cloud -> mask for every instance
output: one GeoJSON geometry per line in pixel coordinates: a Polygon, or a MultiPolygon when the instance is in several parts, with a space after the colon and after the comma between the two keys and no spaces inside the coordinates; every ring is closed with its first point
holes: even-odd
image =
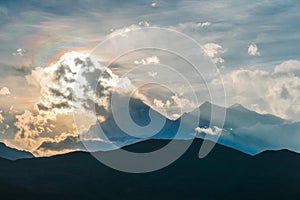
{"type": "Polygon", "coordinates": [[[196,30],[200,30],[198,29],[203,28],[211,26],[212,23],[210,22],[198,22],[200,23],[194,22],[186,22],[184,23],[179,23],[176,27],[172,27],[172,28],[181,30],[182,31],[196,30]]]}
{"type": "Polygon", "coordinates": [[[248,54],[252,56],[260,56],[260,53],[256,44],[251,44],[248,48],[248,54]]]}
{"type": "Polygon", "coordinates": [[[2,114],[1,115],[2,111],[1,110],[0,115],[0,124],[3,123],[4,118],[2,114]]]}
{"type": "Polygon", "coordinates": [[[157,111],[170,119],[174,120],[180,117],[183,112],[190,112],[194,110],[197,107],[195,103],[190,101],[189,99],[176,95],[172,95],[164,100],[154,98],[152,102],[151,103],[151,98],[144,96],[141,98],[147,105],[151,106],[151,108],[157,111]]]}
{"type": "Polygon", "coordinates": [[[6,87],[2,87],[0,90],[0,96],[4,96],[9,95],[11,94],[8,88],[6,87]]]}
{"type": "Polygon", "coordinates": [[[288,60],[275,67],[274,72],[276,74],[284,75],[285,74],[294,75],[298,77],[300,77],[300,61],[296,60],[288,60]]]}
{"type": "Polygon", "coordinates": [[[165,104],[162,100],[154,99],[153,102],[154,105],[159,108],[163,108],[164,107],[169,108],[171,104],[169,100],[167,100],[165,104]]]}
{"type": "Polygon", "coordinates": [[[95,104],[99,115],[107,113],[109,105],[109,99],[112,91],[126,92],[132,86],[129,79],[125,77],[120,79],[116,74],[115,76],[110,69],[100,66],[99,61],[97,58],[84,54],[76,52],[69,52],[62,56],[58,62],[51,66],[44,68],[36,68],[31,75],[27,77],[28,82],[32,84],[40,87],[41,94],[40,101],[37,105],[39,111],[48,113],[61,114],[72,113],[74,105],[79,110],[92,110],[95,104]]]}
{"type": "Polygon", "coordinates": [[[235,70],[223,76],[226,91],[228,97],[231,101],[240,103],[258,112],[265,113],[270,113],[287,119],[296,120],[300,120],[300,69],[300,61],[294,60],[290,60],[284,62],[279,65],[275,66],[274,70],[269,71],[265,70],[253,70],[243,69],[235,70]]]}
{"type": "Polygon", "coordinates": [[[205,53],[212,59],[214,63],[223,63],[224,61],[224,59],[218,56],[220,54],[225,52],[222,46],[218,44],[214,43],[206,43],[206,44],[202,46],[205,53]]]}
{"type": "MultiPolygon", "coordinates": [[[[40,99],[35,105],[34,109],[28,110],[21,114],[17,114],[15,123],[13,125],[17,130],[13,140],[8,142],[12,146],[20,148],[31,152],[38,156],[51,155],[51,152],[56,153],[61,149],[45,149],[50,145],[42,146],[40,145],[48,143],[54,144],[61,143],[71,137],[75,138],[89,130],[90,127],[96,123],[96,118],[102,122],[106,120],[106,116],[110,111],[110,99],[112,91],[121,94],[125,94],[133,89],[130,81],[127,77],[121,78],[114,74],[110,69],[100,66],[99,61],[94,57],[89,55],[76,52],[70,52],[63,55],[57,62],[50,66],[45,68],[37,67],[26,78],[29,84],[40,88],[40,99]],[[75,127],[73,116],[74,108],[76,108],[77,115],[82,116],[82,121],[88,127],[75,127]]],[[[77,143],[74,143],[73,151],[77,149],[77,143]]],[[[73,150],[71,148],[63,150],[63,152],[73,150]]],[[[53,147],[59,147],[59,145],[53,145],[53,147]]]]}
{"type": "Polygon", "coordinates": [[[134,64],[138,65],[139,64],[147,65],[148,64],[158,64],[160,63],[160,59],[156,56],[150,56],[152,57],[148,57],[140,60],[136,60],[135,59],[134,64]]]}
{"type": "Polygon", "coordinates": [[[20,48],[19,48],[16,50],[17,51],[12,54],[15,56],[17,56],[18,55],[22,57],[25,55],[26,51],[20,48]]]}
{"type": "Polygon", "coordinates": [[[211,22],[205,22],[201,23],[199,23],[196,25],[203,28],[204,27],[206,27],[211,26],[211,22]]]}
{"type": "Polygon", "coordinates": [[[214,128],[206,128],[196,127],[195,129],[196,133],[202,134],[201,133],[207,134],[211,136],[217,136],[221,134],[222,133],[222,129],[216,126],[212,127],[214,128]]]}
{"type": "Polygon", "coordinates": [[[127,37],[127,33],[128,33],[134,30],[139,29],[142,27],[140,26],[145,24],[143,23],[142,23],[139,25],[133,24],[129,26],[117,29],[112,31],[108,36],[107,34],[107,38],[111,38],[117,36],[127,37]]]}
{"type": "Polygon", "coordinates": [[[37,150],[40,145],[45,142],[57,143],[63,141],[67,137],[78,137],[78,133],[74,123],[73,115],[61,115],[51,116],[39,113],[37,110],[33,112],[27,110],[22,114],[16,116],[15,123],[11,125],[16,131],[13,140],[6,140],[6,143],[10,146],[14,148],[25,150],[32,152],[36,156],[49,156],[52,154],[47,154],[37,150]]]}
{"type": "Polygon", "coordinates": [[[151,24],[147,21],[142,21],[137,24],[140,26],[149,27],[150,25],[151,24]]]}
{"type": "MultiPolygon", "coordinates": [[[[172,95],[174,96],[171,96],[171,98],[176,106],[177,107],[181,108],[181,109],[186,111],[189,112],[196,108],[198,106],[193,102],[192,102],[188,99],[180,97],[176,95],[172,95]]],[[[166,105],[168,105],[167,103],[166,105]]]]}
{"type": "Polygon", "coordinates": [[[156,7],[157,6],[157,2],[152,2],[151,5],[152,7],[156,7]]]}
{"type": "MultiPolygon", "coordinates": [[[[40,96],[27,109],[12,113],[13,117],[1,113],[1,133],[6,134],[3,140],[8,145],[14,148],[30,151],[36,156],[48,156],[78,150],[80,141],[70,139],[79,138],[79,133],[85,135],[93,125],[98,121],[102,123],[106,120],[106,116],[110,114],[110,100],[112,92],[116,92],[120,95],[125,95],[135,89],[130,80],[126,77],[120,78],[109,69],[100,65],[98,59],[90,55],[76,52],[68,52],[55,63],[47,67],[38,67],[32,70],[32,74],[25,76],[30,88],[31,87],[39,88],[40,96]],[[76,119],[84,124],[76,127],[73,118],[74,106],[78,115],[76,119]],[[62,149],[67,140],[68,146],[62,149]]],[[[93,134],[94,138],[88,138],[88,142],[94,141],[92,145],[104,146],[112,148],[113,144],[107,144],[103,141],[97,140],[97,144],[94,139],[99,139],[99,135],[93,134]]],[[[156,57],[145,60],[148,62],[157,62],[156,57]]],[[[86,137],[80,137],[81,139],[86,137]]]]}
{"type": "Polygon", "coordinates": [[[154,78],[159,74],[156,72],[148,72],[148,75],[153,78],[154,78]]]}

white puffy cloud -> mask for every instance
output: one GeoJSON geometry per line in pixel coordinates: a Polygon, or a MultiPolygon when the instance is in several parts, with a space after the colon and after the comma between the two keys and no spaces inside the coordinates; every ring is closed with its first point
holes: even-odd
{"type": "Polygon", "coordinates": [[[217,136],[221,134],[222,133],[222,129],[216,126],[212,127],[214,128],[206,128],[196,127],[195,129],[196,133],[199,133],[202,134],[200,133],[204,134],[202,133],[212,136],[217,136]]]}
{"type": "Polygon", "coordinates": [[[98,59],[90,55],[74,52],[65,53],[55,64],[45,68],[38,67],[32,71],[32,74],[26,77],[29,84],[36,86],[40,88],[40,98],[33,110],[27,110],[22,114],[16,115],[16,122],[13,124],[17,131],[12,141],[7,141],[11,146],[26,150],[31,152],[38,156],[52,155],[51,153],[58,153],[54,150],[38,149],[43,143],[59,143],[63,141],[68,137],[76,138],[88,131],[89,128],[96,123],[95,114],[100,122],[106,121],[106,116],[109,112],[111,92],[117,92],[121,95],[131,91],[134,88],[130,81],[127,77],[120,78],[109,69],[105,67],[101,67],[98,59]],[[78,115],[86,127],[76,127],[73,118],[74,107],[78,115]]]}
{"type": "Polygon", "coordinates": [[[11,94],[8,88],[6,87],[4,87],[0,89],[0,96],[4,96],[9,95],[11,94]]]}
{"type": "Polygon", "coordinates": [[[252,56],[260,56],[260,53],[256,44],[251,44],[248,48],[248,54],[252,56]]]}
{"type": "Polygon", "coordinates": [[[158,64],[160,63],[160,59],[156,56],[151,56],[140,60],[136,60],[135,59],[134,64],[138,64],[136,65],[141,64],[145,65],[150,64],[158,64]]]}
{"type": "Polygon", "coordinates": [[[157,2],[152,2],[151,5],[152,7],[156,7],[157,6],[157,2]]]}
{"type": "Polygon", "coordinates": [[[223,76],[226,91],[229,100],[231,101],[240,103],[260,113],[268,113],[292,120],[300,120],[300,73],[300,61],[290,60],[291,61],[286,61],[275,67],[273,71],[261,70],[253,70],[243,69],[235,70],[223,76]]]}
{"type": "Polygon", "coordinates": [[[206,43],[206,44],[202,46],[203,49],[206,54],[212,59],[214,63],[223,63],[224,61],[224,59],[220,57],[219,58],[219,54],[223,53],[225,52],[222,46],[218,44],[214,43],[206,43]]]}
{"type": "Polygon", "coordinates": [[[179,95],[173,95],[168,99],[163,100],[155,98],[154,97],[153,102],[149,102],[149,99],[145,100],[147,101],[144,100],[144,102],[151,106],[153,109],[159,112],[170,119],[174,119],[172,120],[179,118],[183,112],[190,112],[196,108],[197,106],[195,103],[186,98],[178,96],[179,95]]]}
{"type": "Polygon", "coordinates": [[[100,66],[98,58],[77,52],[70,52],[63,55],[58,62],[51,66],[44,68],[39,67],[34,70],[31,75],[26,77],[29,83],[39,86],[41,94],[40,101],[37,105],[39,112],[55,114],[65,114],[72,113],[74,105],[79,111],[81,107],[84,111],[85,110],[94,106],[95,105],[89,105],[93,102],[98,104],[101,108],[103,112],[107,111],[109,106],[109,99],[112,91],[126,92],[133,87],[130,81],[127,77],[121,78],[114,74],[113,74],[111,70],[105,67],[100,66]]]}
{"type": "Polygon", "coordinates": [[[279,74],[284,74],[282,75],[287,74],[294,75],[300,77],[300,61],[296,60],[290,60],[286,61],[279,65],[278,64],[274,70],[274,73],[279,74]]]}

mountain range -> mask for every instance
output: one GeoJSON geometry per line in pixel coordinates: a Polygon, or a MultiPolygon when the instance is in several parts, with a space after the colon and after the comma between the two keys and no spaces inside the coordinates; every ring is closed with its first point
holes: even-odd
{"type": "Polygon", "coordinates": [[[14,160],[28,158],[33,158],[34,156],[30,153],[25,151],[21,151],[13,148],[7,147],[5,144],[1,143],[0,144],[0,157],[3,158],[10,160],[14,160]]]}
{"type": "MultiPolygon", "coordinates": [[[[129,109],[132,120],[137,124],[141,126],[147,126],[151,121],[148,113],[152,112],[151,116],[153,121],[165,121],[163,127],[153,136],[147,139],[173,139],[179,131],[180,139],[192,139],[196,137],[204,139],[206,133],[212,132],[210,125],[212,118],[212,109],[218,113],[225,109],[226,115],[223,127],[218,127],[221,131],[220,137],[216,139],[212,134],[209,138],[221,144],[241,151],[251,155],[255,155],[267,150],[272,150],[287,149],[296,152],[300,152],[300,147],[297,141],[300,141],[300,134],[297,133],[300,128],[300,123],[288,121],[270,114],[260,114],[254,111],[248,109],[239,104],[235,104],[231,107],[225,108],[207,102],[203,103],[200,107],[189,113],[185,113],[179,118],[175,120],[170,120],[154,110],[149,106],[145,104],[139,99],[131,99],[129,109]],[[188,122],[198,120],[197,124],[201,131],[197,133],[195,130],[198,127],[188,122]],[[201,114],[199,120],[196,115],[197,111],[201,114]],[[183,128],[179,130],[181,123],[183,128]]],[[[116,143],[120,147],[132,144],[145,139],[136,138],[125,133],[126,132],[119,128],[112,114],[110,112],[106,117],[106,121],[91,127],[90,132],[101,133],[100,137],[105,138],[116,143]],[[99,124],[102,130],[100,131],[99,124]]],[[[106,150],[104,149],[97,149],[97,145],[95,142],[94,146],[89,144],[89,148],[95,150],[106,150]]],[[[126,110],[120,105],[119,112],[126,110]]],[[[131,129],[129,124],[126,130],[131,129]]]]}
{"type": "MultiPolygon", "coordinates": [[[[84,152],[77,152],[46,158],[23,159],[15,161],[0,159],[0,192],[3,199],[97,199],[222,199],[298,199],[300,194],[298,189],[300,182],[300,156],[296,153],[285,150],[277,151],[267,151],[255,156],[251,156],[224,146],[217,144],[210,154],[203,159],[198,159],[198,153],[202,140],[197,138],[183,156],[169,166],[155,172],[140,174],[131,174],[114,170],[97,161],[91,154],[84,152]]],[[[134,152],[146,152],[160,148],[168,143],[168,140],[149,140],[124,147],[126,150],[134,152]]],[[[176,145],[181,146],[182,140],[178,140],[176,145]]]]}
{"type": "MultiPolygon", "coordinates": [[[[221,131],[220,137],[216,141],[214,136],[208,137],[223,145],[246,153],[250,155],[255,155],[267,150],[272,150],[287,149],[296,152],[300,152],[300,147],[297,141],[300,141],[300,136],[297,131],[300,130],[300,123],[288,121],[269,114],[260,114],[246,108],[239,104],[235,104],[228,108],[224,108],[207,102],[203,103],[200,107],[189,113],[184,113],[181,117],[176,120],[170,120],[154,110],[149,106],[143,103],[141,100],[132,98],[129,105],[129,109],[132,120],[140,126],[145,126],[150,123],[149,112],[152,112],[151,117],[157,121],[165,121],[163,127],[153,136],[146,139],[173,139],[180,130],[180,139],[186,140],[195,138],[204,138],[210,127],[210,122],[212,118],[211,114],[211,110],[226,110],[226,116],[223,127],[218,127],[221,131]],[[197,124],[201,131],[197,133],[195,130],[197,127],[189,125],[189,121],[197,120],[196,113],[200,112],[200,120],[197,124]],[[179,130],[180,123],[183,123],[183,128],[179,130]]],[[[57,149],[72,148],[86,151],[86,147],[91,151],[106,151],[133,144],[141,141],[146,140],[129,135],[118,126],[111,112],[107,114],[105,121],[90,128],[89,133],[96,134],[101,138],[107,138],[108,142],[98,141],[86,141],[84,144],[73,138],[68,138],[60,143],[51,144],[46,142],[41,144],[40,148],[57,149]]],[[[31,153],[20,151],[7,147],[3,143],[0,147],[1,148],[0,157],[6,158],[12,160],[23,158],[29,158],[33,157],[31,153]]],[[[118,109],[122,113],[125,105],[122,105],[118,109]]],[[[129,124],[127,129],[131,128],[129,124]]]]}
{"type": "MultiPolygon", "coordinates": [[[[184,114],[176,120],[171,120],[152,110],[151,116],[158,120],[166,120],[163,128],[155,135],[143,141],[128,135],[118,127],[111,113],[107,115],[106,121],[99,124],[107,138],[126,150],[134,152],[149,152],[159,149],[167,144],[176,135],[181,122],[184,126],[182,138],[175,141],[179,148],[187,140],[194,139],[187,151],[176,161],[167,167],[157,171],[143,174],[131,174],[114,170],[97,161],[90,153],[81,151],[44,158],[35,158],[29,153],[12,149],[0,144],[1,156],[7,159],[0,158],[0,188],[1,196],[5,199],[84,199],[114,199],[118,198],[133,199],[164,199],[168,198],[177,199],[251,199],[259,197],[259,199],[297,199],[300,194],[298,189],[300,177],[298,170],[300,166],[300,154],[291,151],[299,152],[298,138],[299,123],[288,121],[269,114],[260,114],[246,108],[238,103],[226,109],[226,117],[218,143],[204,159],[198,159],[199,150],[202,143],[203,133],[194,131],[197,127],[189,126],[188,120],[194,120],[196,113],[200,111],[200,118],[198,126],[203,131],[208,130],[211,117],[211,109],[225,109],[205,101],[198,109],[184,114]]],[[[149,113],[151,108],[138,99],[132,99],[130,103],[130,114],[134,122],[142,126],[147,125],[150,121],[149,113]]],[[[120,149],[111,149],[109,145],[102,151],[97,152],[100,143],[95,142],[94,154],[107,155],[112,151],[120,151],[120,149]]],[[[68,139],[68,145],[78,145],[84,150],[84,144],[68,139]]],[[[99,132],[99,126],[92,126],[90,131],[99,132]]]]}

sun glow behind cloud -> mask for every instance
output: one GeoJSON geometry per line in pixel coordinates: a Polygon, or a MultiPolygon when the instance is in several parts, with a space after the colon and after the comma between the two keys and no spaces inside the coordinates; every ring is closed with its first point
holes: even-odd
{"type": "Polygon", "coordinates": [[[59,52],[50,60],[48,62],[46,65],[47,67],[51,67],[56,64],[59,60],[61,58],[65,55],[69,55],[69,53],[71,57],[75,52],[82,54],[89,55],[91,52],[91,50],[84,49],[80,48],[73,48],[69,49],[63,50],[59,52]]]}
{"type": "MultiPolygon", "coordinates": [[[[32,71],[31,75],[26,76],[28,83],[36,87],[40,87],[40,98],[38,102],[34,104],[34,110],[27,110],[22,114],[16,115],[16,121],[14,125],[18,130],[13,140],[5,140],[5,144],[32,152],[36,155],[41,156],[56,154],[58,152],[38,148],[46,142],[51,143],[59,143],[71,137],[75,140],[79,140],[77,130],[82,131],[87,131],[93,123],[96,123],[94,119],[90,119],[94,122],[86,122],[90,125],[84,129],[75,129],[75,125],[73,120],[73,106],[81,107],[85,115],[85,120],[89,119],[86,115],[90,112],[89,101],[100,103],[102,108],[107,109],[108,103],[108,98],[111,88],[116,88],[118,84],[122,81],[108,69],[100,66],[99,60],[89,55],[73,51],[66,51],[58,61],[48,67],[44,68],[38,67],[32,71]],[[92,74],[94,73],[100,75],[99,80],[102,86],[101,96],[96,98],[96,94],[93,90],[87,93],[84,89],[93,88],[85,78],[83,74],[92,74]],[[82,83],[76,90],[76,83],[78,80],[82,83]]],[[[62,152],[77,150],[75,149],[64,149],[62,152]]],[[[106,120],[99,115],[104,113],[98,113],[100,119],[106,120]]]]}

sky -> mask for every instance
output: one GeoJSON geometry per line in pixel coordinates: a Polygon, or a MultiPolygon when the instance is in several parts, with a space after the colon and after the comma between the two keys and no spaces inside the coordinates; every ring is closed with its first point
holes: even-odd
{"type": "MultiPolygon", "coordinates": [[[[77,0],[53,1],[42,2],[37,0],[19,1],[0,1],[0,111],[0,141],[15,148],[27,150],[39,156],[68,152],[81,147],[63,148],[49,148],[51,143],[77,141],[78,134],[72,118],[72,112],[64,108],[42,110],[40,105],[59,105],[57,101],[66,103],[65,96],[54,94],[54,89],[61,88],[60,92],[67,92],[64,82],[57,83],[54,74],[55,64],[64,53],[73,51],[84,53],[89,52],[100,43],[116,35],[129,34],[130,31],[141,28],[158,27],[177,31],[194,39],[210,59],[223,83],[216,82],[216,77],[204,77],[208,85],[220,92],[224,86],[226,93],[226,99],[216,99],[216,103],[228,106],[239,103],[252,110],[262,113],[272,114],[291,121],[300,121],[300,30],[298,25],[300,18],[299,1],[253,1],[249,2],[233,0],[225,1],[146,1],[132,0],[128,1],[90,0],[81,1],[77,0]]],[[[202,79],[194,76],[187,63],[168,52],[146,50],[121,56],[108,70],[103,68],[101,72],[106,71],[114,82],[130,88],[143,82],[141,72],[136,72],[139,76],[120,76],[133,65],[167,64],[182,72],[196,92],[199,102],[191,101],[192,94],[182,94],[186,87],[177,84],[175,75],[170,76],[161,69],[148,70],[149,77],[158,77],[173,83],[174,92],[153,86],[151,87],[144,86],[143,90],[135,94],[142,100],[171,119],[176,119],[184,112],[191,111],[209,98],[202,79]]],[[[118,48],[135,44],[141,42],[132,37],[129,44],[118,41],[118,48]]],[[[169,35],[159,33],[157,43],[170,40],[169,35]]],[[[197,55],[190,47],[182,45],[181,51],[197,55]]],[[[106,81],[103,87],[109,90],[114,83],[106,81]]],[[[100,53],[99,58],[104,63],[109,59],[100,53]]],[[[143,41],[151,43],[151,37],[144,37],[143,41]]],[[[101,47],[94,50],[101,52],[101,47]]],[[[120,87],[113,90],[120,92],[120,87]]],[[[102,104],[108,100],[103,98],[102,104]]],[[[149,35],[141,30],[144,35],[149,35]]]]}

